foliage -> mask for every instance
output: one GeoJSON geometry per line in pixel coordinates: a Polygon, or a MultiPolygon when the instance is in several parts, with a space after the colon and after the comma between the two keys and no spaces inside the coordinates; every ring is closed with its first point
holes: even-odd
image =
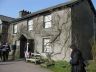
{"type": "Polygon", "coordinates": [[[41,61],[41,67],[45,67],[46,68],[54,65],[55,62],[53,62],[55,61],[51,59],[50,61],[48,58],[41,58],[40,63],[41,61]]]}
{"type": "Polygon", "coordinates": [[[96,44],[95,37],[93,37],[90,42],[91,43],[92,51],[91,49],[92,53],[93,59],[96,60],[96,44]]]}
{"type": "Polygon", "coordinates": [[[93,60],[91,60],[89,61],[89,65],[87,67],[87,71],[90,72],[96,72],[96,43],[94,35],[90,42],[91,43],[92,51],[91,49],[92,52],[93,60]]]}
{"type": "Polygon", "coordinates": [[[96,60],[96,41],[92,46],[92,51],[93,59],[96,60]]]}
{"type": "Polygon", "coordinates": [[[49,69],[50,69],[54,72],[70,72],[71,68],[70,64],[68,62],[64,61],[58,61],[54,63],[56,64],[49,67],[49,69]]]}
{"type": "Polygon", "coordinates": [[[90,72],[96,72],[96,61],[92,60],[90,62],[89,60],[89,65],[87,67],[87,71],[90,72]]]}

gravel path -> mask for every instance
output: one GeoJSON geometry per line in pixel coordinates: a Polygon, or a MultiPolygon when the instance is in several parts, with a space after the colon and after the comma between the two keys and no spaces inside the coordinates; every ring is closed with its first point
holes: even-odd
{"type": "Polygon", "coordinates": [[[16,61],[12,62],[0,62],[0,72],[52,72],[47,69],[43,68],[42,68],[38,65],[36,65],[31,63],[27,63],[23,61],[16,61]]]}

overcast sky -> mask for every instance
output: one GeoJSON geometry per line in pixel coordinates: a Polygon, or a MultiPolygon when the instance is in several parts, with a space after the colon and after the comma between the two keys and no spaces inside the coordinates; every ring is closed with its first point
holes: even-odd
{"type": "MultiPolygon", "coordinates": [[[[20,11],[24,9],[32,12],[38,11],[38,10],[46,8],[52,6],[62,3],[69,1],[70,0],[0,0],[0,15],[4,15],[16,18],[16,16],[17,18],[19,14],[17,13],[20,11]]],[[[96,9],[96,0],[92,0],[95,7],[96,9]]]]}

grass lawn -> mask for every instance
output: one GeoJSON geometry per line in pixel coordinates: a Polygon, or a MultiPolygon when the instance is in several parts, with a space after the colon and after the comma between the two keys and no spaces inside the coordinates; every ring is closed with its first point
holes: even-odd
{"type": "MultiPolygon", "coordinates": [[[[71,72],[71,66],[68,62],[64,61],[58,61],[54,63],[56,64],[48,67],[48,68],[52,70],[54,72],[71,72]]],[[[88,61],[88,65],[86,67],[87,72],[96,72],[96,61],[92,60],[90,61],[88,61]]]]}
{"type": "Polygon", "coordinates": [[[54,72],[70,72],[71,67],[69,63],[65,61],[58,61],[54,63],[56,64],[49,67],[48,68],[52,70],[54,72]]]}

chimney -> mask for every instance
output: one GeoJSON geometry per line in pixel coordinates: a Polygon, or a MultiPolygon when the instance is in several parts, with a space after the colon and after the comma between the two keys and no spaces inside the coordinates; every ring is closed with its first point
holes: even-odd
{"type": "Polygon", "coordinates": [[[31,12],[24,10],[20,11],[19,12],[19,17],[21,18],[29,14],[31,14],[31,12]]]}

